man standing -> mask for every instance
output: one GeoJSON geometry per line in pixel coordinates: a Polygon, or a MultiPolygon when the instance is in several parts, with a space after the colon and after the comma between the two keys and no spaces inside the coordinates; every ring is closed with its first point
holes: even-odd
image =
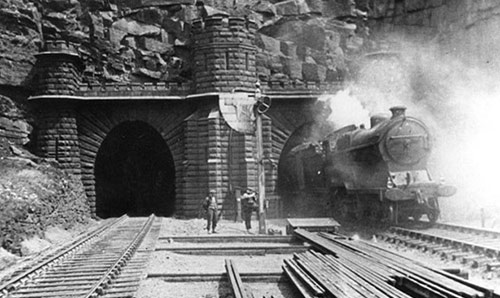
{"type": "Polygon", "coordinates": [[[204,207],[206,211],[207,219],[207,226],[206,228],[209,235],[212,231],[212,233],[216,233],[216,229],[218,217],[217,216],[218,207],[216,195],[216,191],[214,190],[210,190],[209,194],[205,199],[204,203],[204,207]]]}
{"type": "Polygon", "coordinates": [[[245,193],[243,195],[241,199],[242,211],[243,218],[245,222],[245,226],[248,233],[251,233],[251,221],[252,213],[253,211],[258,209],[258,205],[256,197],[256,193],[250,189],[247,189],[245,193]]]}

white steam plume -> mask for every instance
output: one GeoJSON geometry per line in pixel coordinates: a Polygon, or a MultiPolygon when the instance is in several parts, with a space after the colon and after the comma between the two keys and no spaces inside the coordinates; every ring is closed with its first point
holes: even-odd
{"type": "Polygon", "coordinates": [[[332,113],[328,116],[327,120],[334,124],[334,127],[338,129],[345,126],[353,124],[360,125],[369,123],[369,112],[364,108],[359,100],[354,96],[349,88],[340,91],[333,95],[325,94],[319,97],[319,101],[325,102],[329,107],[332,113]]]}
{"type": "MultiPolygon", "coordinates": [[[[500,176],[500,140],[497,132],[500,120],[500,74],[470,66],[453,57],[443,56],[437,48],[414,43],[404,42],[396,55],[383,55],[367,59],[360,72],[357,80],[346,89],[334,95],[325,95],[320,98],[329,104],[332,111],[329,120],[335,123],[336,129],[346,125],[366,123],[369,115],[388,113],[389,108],[396,105],[403,105],[407,107],[407,114],[421,119],[429,126],[433,135],[433,151],[428,167],[435,181],[443,176],[448,183],[455,185],[459,192],[453,197],[441,199],[443,219],[455,220],[459,218],[478,221],[481,207],[485,210],[492,227],[495,223],[494,213],[500,214],[500,190],[497,186],[500,176]]],[[[495,224],[500,228],[500,215],[495,224]]]]}

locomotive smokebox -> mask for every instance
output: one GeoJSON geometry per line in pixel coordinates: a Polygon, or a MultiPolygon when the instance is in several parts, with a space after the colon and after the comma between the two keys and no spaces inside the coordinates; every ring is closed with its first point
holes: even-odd
{"type": "Polygon", "coordinates": [[[402,106],[395,106],[391,108],[390,109],[391,113],[392,111],[392,115],[391,119],[393,119],[400,116],[405,116],[405,113],[406,107],[402,106]]]}
{"type": "Polygon", "coordinates": [[[372,128],[378,124],[379,123],[384,121],[388,119],[387,115],[379,114],[378,115],[374,115],[370,117],[370,127],[372,127],[372,128]]]}

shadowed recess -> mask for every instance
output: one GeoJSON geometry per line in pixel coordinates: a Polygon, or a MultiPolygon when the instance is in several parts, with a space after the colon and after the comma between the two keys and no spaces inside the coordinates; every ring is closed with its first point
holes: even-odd
{"type": "Polygon", "coordinates": [[[297,129],[290,137],[287,141],[283,149],[279,160],[278,169],[278,191],[282,197],[287,201],[284,204],[284,213],[288,216],[302,217],[303,216],[324,216],[328,211],[318,198],[315,195],[325,196],[326,191],[323,170],[323,162],[321,158],[312,147],[304,153],[294,153],[300,146],[309,147],[310,143],[319,140],[324,134],[322,128],[315,123],[308,123],[297,129]]]}
{"type": "Polygon", "coordinates": [[[167,145],[158,132],[145,122],[137,121],[127,121],[113,128],[102,143],[97,155],[95,167],[96,189],[96,215],[102,218],[118,216],[125,214],[133,216],[144,216],[152,213],[165,216],[170,216],[174,213],[175,201],[175,169],[172,155],[167,145]]]}

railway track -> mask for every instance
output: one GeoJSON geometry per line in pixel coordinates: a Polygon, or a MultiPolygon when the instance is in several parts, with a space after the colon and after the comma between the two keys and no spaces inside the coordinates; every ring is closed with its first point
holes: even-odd
{"type": "Polygon", "coordinates": [[[470,265],[475,268],[483,267],[489,270],[495,270],[500,269],[500,232],[491,230],[456,225],[444,224],[440,223],[435,225],[431,228],[425,229],[412,229],[396,227],[391,227],[389,232],[378,234],[377,237],[385,241],[399,245],[403,245],[439,255],[442,257],[470,265]]]}
{"type": "Polygon", "coordinates": [[[154,250],[155,233],[149,233],[153,229],[157,232],[159,225],[155,223],[156,219],[153,215],[148,218],[130,218],[125,216],[107,223],[101,227],[80,237],[71,243],[47,255],[36,259],[15,272],[9,277],[0,282],[0,297],[4,298],[79,297],[127,297],[123,294],[133,292],[140,279],[150,251],[154,250]]]}

